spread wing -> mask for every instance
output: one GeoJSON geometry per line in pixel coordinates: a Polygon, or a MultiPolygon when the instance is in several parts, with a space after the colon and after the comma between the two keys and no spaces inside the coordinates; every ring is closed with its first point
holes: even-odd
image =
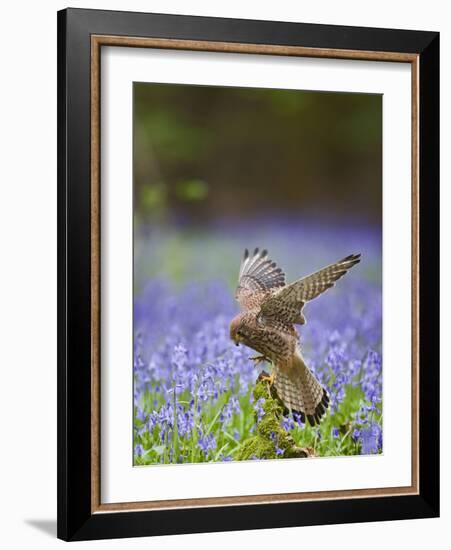
{"type": "Polygon", "coordinates": [[[315,298],[334,285],[336,281],[346,274],[346,272],[360,261],[360,254],[356,255],[350,255],[336,263],[326,267],[277,291],[272,295],[267,297],[261,304],[261,316],[266,320],[278,320],[285,323],[304,324],[305,320],[302,310],[305,303],[315,298]]]}
{"type": "Polygon", "coordinates": [[[236,292],[236,297],[243,311],[260,307],[262,302],[268,293],[285,286],[285,275],[281,268],[279,268],[275,262],[268,258],[267,251],[256,248],[252,256],[251,256],[246,248],[240,269],[238,286],[236,292]]]}

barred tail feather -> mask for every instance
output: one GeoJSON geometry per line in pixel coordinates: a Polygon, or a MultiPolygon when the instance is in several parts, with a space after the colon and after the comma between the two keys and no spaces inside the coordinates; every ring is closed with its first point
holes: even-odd
{"type": "Polygon", "coordinates": [[[325,413],[329,403],[329,398],[327,392],[306,365],[303,359],[300,355],[296,354],[293,360],[293,364],[289,367],[282,367],[275,365],[274,371],[274,385],[279,397],[285,405],[291,412],[299,414],[304,422],[306,417],[311,426],[319,423],[321,418],[325,413]]]}

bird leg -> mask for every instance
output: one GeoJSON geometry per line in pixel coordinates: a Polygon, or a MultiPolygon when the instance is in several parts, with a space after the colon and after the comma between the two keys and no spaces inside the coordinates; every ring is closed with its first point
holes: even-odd
{"type": "Polygon", "coordinates": [[[269,361],[268,360],[265,356],[261,355],[255,355],[257,356],[253,356],[249,357],[249,360],[251,360],[255,362],[255,364],[258,364],[265,361],[269,361]]]}
{"type": "Polygon", "coordinates": [[[262,374],[260,380],[267,381],[270,387],[273,385],[275,376],[274,373],[271,373],[271,375],[267,375],[266,373],[264,374],[262,374]]]}

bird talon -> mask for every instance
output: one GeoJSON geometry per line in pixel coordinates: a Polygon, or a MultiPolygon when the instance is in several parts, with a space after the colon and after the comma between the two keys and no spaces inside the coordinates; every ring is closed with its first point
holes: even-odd
{"type": "Polygon", "coordinates": [[[273,375],[275,374],[270,374],[272,375],[262,375],[261,378],[262,381],[267,381],[270,387],[273,385],[275,376],[273,375]]]}

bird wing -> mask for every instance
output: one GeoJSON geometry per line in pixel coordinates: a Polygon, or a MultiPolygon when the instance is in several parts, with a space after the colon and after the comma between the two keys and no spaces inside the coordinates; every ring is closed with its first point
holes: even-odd
{"type": "Polygon", "coordinates": [[[360,261],[360,254],[356,255],[351,255],[308,276],[298,280],[268,296],[262,301],[260,316],[267,321],[273,320],[278,320],[285,323],[304,324],[305,319],[302,313],[302,309],[305,303],[315,298],[334,285],[336,281],[346,274],[346,272],[360,261]]]}
{"type": "Polygon", "coordinates": [[[239,281],[235,296],[241,307],[244,310],[259,308],[262,302],[267,295],[275,290],[285,286],[285,275],[281,268],[273,261],[269,259],[267,251],[256,248],[252,256],[245,250],[239,273],[239,281]]]}

